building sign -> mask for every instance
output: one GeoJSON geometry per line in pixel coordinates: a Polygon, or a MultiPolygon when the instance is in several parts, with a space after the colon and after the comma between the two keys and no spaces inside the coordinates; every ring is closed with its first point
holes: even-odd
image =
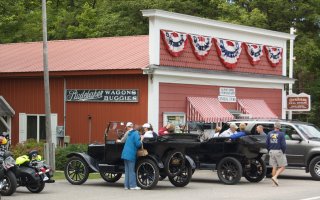
{"type": "Polygon", "coordinates": [[[236,97],[226,96],[218,96],[218,100],[221,102],[236,102],[236,97]]]}
{"type": "Polygon", "coordinates": [[[221,102],[236,102],[236,89],[234,88],[230,88],[220,87],[219,89],[219,93],[218,100],[221,102]]]}
{"type": "Polygon", "coordinates": [[[290,111],[310,111],[311,107],[310,95],[303,93],[299,94],[300,95],[295,94],[287,95],[287,110],[290,111]]]}
{"type": "Polygon", "coordinates": [[[138,102],[139,100],[139,90],[137,89],[94,89],[88,90],[68,89],[70,90],[66,90],[66,101],[87,102],[138,102]]]}

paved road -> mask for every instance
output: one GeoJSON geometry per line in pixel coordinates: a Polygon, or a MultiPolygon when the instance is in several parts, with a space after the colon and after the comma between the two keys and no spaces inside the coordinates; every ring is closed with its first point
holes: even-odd
{"type": "Polygon", "coordinates": [[[240,183],[236,185],[224,185],[220,183],[218,178],[215,173],[208,171],[196,171],[190,184],[183,188],[175,188],[167,179],[158,183],[158,185],[154,190],[148,191],[144,190],[138,191],[123,190],[123,178],[120,179],[118,183],[113,184],[105,183],[102,179],[88,180],[85,184],[78,186],[69,184],[66,180],[60,180],[53,184],[47,184],[43,192],[36,194],[30,193],[27,189],[22,187],[18,188],[16,193],[9,197],[2,197],[2,200],[88,200],[86,199],[95,200],[145,200],[208,200],[213,199],[222,200],[226,199],[239,200],[272,200],[276,199],[283,200],[320,200],[320,189],[319,191],[320,182],[312,180],[309,174],[305,174],[303,170],[286,170],[283,176],[279,179],[280,187],[273,187],[270,179],[266,179],[259,183],[251,183],[242,178],[240,183]]]}

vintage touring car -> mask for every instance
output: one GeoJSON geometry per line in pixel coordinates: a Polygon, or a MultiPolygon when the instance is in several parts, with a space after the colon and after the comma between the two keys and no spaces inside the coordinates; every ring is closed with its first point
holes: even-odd
{"type": "MultiPolygon", "coordinates": [[[[144,148],[148,150],[148,155],[143,157],[138,158],[136,166],[137,185],[144,189],[151,189],[155,187],[160,179],[167,176],[173,185],[179,187],[185,187],[190,181],[193,173],[195,169],[216,169],[220,180],[226,184],[235,184],[239,182],[242,176],[252,182],[259,182],[265,175],[265,165],[261,158],[262,154],[260,152],[264,142],[259,136],[245,136],[236,141],[230,141],[226,138],[213,138],[204,142],[199,140],[199,135],[195,134],[178,134],[170,134],[160,137],[155,140],[148,140],[144,141],[144,148]]],[[[81,153],[75,152],[68,155],[68,160],[65,167],[65,175],[67,180],[72,184],[82,184],[87,180],[89,173],[95,172],[99,172],[102,178],[108,182],[115,182],[119,180],[124,172],[124,165],[120,155],[125,144],[116,142],[116,139],[124,133],[123,123],[119,122],[110,122],[105,135],[105,144],[89,144],[87,153],[81,153]]]]}

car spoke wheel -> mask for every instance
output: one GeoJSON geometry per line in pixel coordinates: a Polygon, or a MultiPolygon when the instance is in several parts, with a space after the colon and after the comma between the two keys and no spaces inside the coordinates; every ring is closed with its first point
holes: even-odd
{"type": "Polygon", "coordinates": [[[232,157],[226,157],[219,162],[217,170],[218,172],[218,176],[220,180],[221,181],[226,184],[230,185],[238,183],[240,181],[242,174],[242,167],[240,162],[236,159],[232,157]]]}
{"type": "Polygon", "coordinates": [[[17,181],[15,175],[12,171],[6,171],[3,179],[3,183],[4,185],[1,191],[1,195],[5,196],[9,196],[13,194],[16,190],[17,185],[17,181]]]}
{"type": "Polygon", "coordinates": [[[123,173],[110,173],[101,171],[100,174],[103,179],[107,182],[114,183],[116,182],[121,178],[122,174],[123,173]]]}
{"type": "Polygon", "coordinates": [[[184,168],[185,162],[185,158],[183,154],[181,152],[177,151],[171,151],[173,152],[169,152],[166,158],[165,163],[165,172],[167,173],[168,177],[174,177],[181,173],[182,168],[184,168]]]}
{"type": "Polygon", "coordinates": [[[316,156],[318,157],[313,158],[310,163],[309,168],[310,173],[313,179],[318,180],[320,180],[320,156],[316,156]]]}
{"type": "Polygon", "coordinates": [[[173,177],[169,177],[170,182],[175,186],[178,187],[183,187],[187,185],[190,181],[192,177],[192,169],[190,165],[186,165],[186,166],[182,168],[180,173],[177,175],[173,177]]]}
{"type": "Polygon", "coordinates": [[[83,184],[88,178],[89,174],[88,164],[81,158],[79,157],[72,157],[67,161],[64,172],[65,174],[66,179],[72,184],[77,185],[83,184]]]}
{"type": "Polygon", "coordinates": [[[252,159],[246,160],[246,161],[243,167],[244,172],[243,174],[246,179],[251,182],[260,182],[265,177],[266,171],[266,166],[262,159],[261,158],[259,159],[252,159]]]}
{"type": "Polygon", "coordinates": [[[138,186],[144,189],[150,189],[154,188],[157,184],[159,179],[159,170],[155,162],[150,159],[143,159],[139,161],[138,162],[136,169],[136,173],[137,181],[138,186]]]}

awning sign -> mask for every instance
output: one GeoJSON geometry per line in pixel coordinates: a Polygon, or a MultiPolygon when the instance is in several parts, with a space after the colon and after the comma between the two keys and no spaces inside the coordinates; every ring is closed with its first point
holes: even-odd
{"type": "Polygon", "coordinates": [[[303,93],[299,94],[295,94],[287,95],[287,110],[290,111],[310,111],[311,107],[311,100],[310,95],[303,93]]]}
{"type": "Polygon", "coordinates": [[[137,89],[93,89],[87,90],[73,89],[69,89],[67,90],[66,91],[66,101],[87,102],[138,102],[139,100],[139,90],[137,89]]]}
{"type": "Polygon", "coordinates": [[[237,89],[233,88],[220,87],[219,89],[219,93],[218,100],[221,102],[236,102],[237,98],[236,100],[236,90],[237,89]]]}
{"type": "Polygon", "coordinates": [[[218,100],[221,102],[236,102],[236,97],[228,96],[218,96],[218,100]]]}
{"type": "Polygon", "coordinates": [[[231,88],[221,87],[219,88],[220,96],[236,96],[236,92],[235,88],[231,88]]]}

